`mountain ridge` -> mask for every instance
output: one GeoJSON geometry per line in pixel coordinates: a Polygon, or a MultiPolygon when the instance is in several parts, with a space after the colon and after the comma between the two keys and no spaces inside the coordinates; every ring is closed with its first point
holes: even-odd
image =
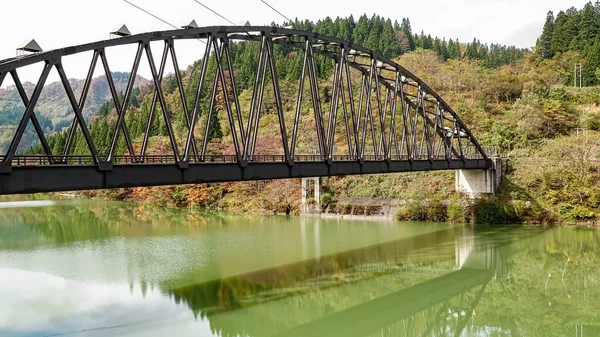
{"type": "MultiPolygon", "coordinates": [[[[74,117],[73,111],[65,90],[61,82],[57,81],[48,84],[44,87],[41,93],[35,110],[38,116],[42,116],[50,120],[52,125],[45,130],[50,133],[59,131],[71,124],[74,117]]],[[[101,106],[112,98],[105,75],[101,75],[92,79],[89,90],[82,113],[85,119],[88,120],[95,116],[101,106]]],[[[13,110],[24,111],[24,106],[15,84],[0,89],[0,112],[13,110]]],[[[117,92],[122,92],[126,89],[130,75],[129,73],[120,73],[116,72],[112,74],[117,92]]],[[[76,97],[79,101],[85,83],[85,79],[70,78],[69,83],[76,97]]],[[[152,82],[139,75],[137,74],[134,87],[142,87],[152,82]]],[[[23,83],[23,88],[29,97],[35,88],[34,83],[27,81],[23,83]]],[[[16,125],[19,120],[1,121],[0,125],[16,125]]]]}

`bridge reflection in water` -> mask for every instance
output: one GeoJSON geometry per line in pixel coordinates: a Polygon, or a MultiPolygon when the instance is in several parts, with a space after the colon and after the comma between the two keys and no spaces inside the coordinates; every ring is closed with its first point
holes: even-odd
{"type": "MultiPolygon", "coordinates": [[[[491,241],[477,244],[471,229],[467,228],[435,231],[389,242],[320,257],[319,220],[303,218],[301,228],[303,256],[317,256],[304,261],[201,284],[194,284],[165,290],[176,302],[188,305],[196,315],[209,320],[212,332],[224,336],[427,336],[438,335],[459,336],[476,315],[476,307],[489,281],[501,272],[502,266],[498,251],[491,241]],[[313,252],[305,252],[310,246],[313,252]]],[[[174,283],[187,282],[180,279],[174,283]]]]}

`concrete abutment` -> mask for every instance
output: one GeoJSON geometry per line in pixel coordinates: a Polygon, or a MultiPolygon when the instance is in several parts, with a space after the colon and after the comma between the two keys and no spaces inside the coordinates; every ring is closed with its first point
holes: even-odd
{"type": "Polygon", "coordinates": [[[491,158],[493,164],[491,168],[486,170],[457,170],[456,172],[455,185],[456,191],[464,193],[474,199],[486,196],[493,196],[497,194],[502,177],[502,161],[501,157],[491,158]]]}
{"type": "Polygon", "coordinates": [[[322,186],[320,177],[316,177],[312,178],[302,178],[302,195],[301,214],[321,214],[321,202],[322,186]]]}

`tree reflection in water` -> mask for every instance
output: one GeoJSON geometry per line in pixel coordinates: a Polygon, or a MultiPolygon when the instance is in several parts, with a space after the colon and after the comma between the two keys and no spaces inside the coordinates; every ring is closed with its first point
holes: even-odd
{"type": "Polygon", "coordinates": [[[158,290],[177,304],[188,306],[195,317],[207,319],[214,334],[225,336],[304,336],[308,335],[411,336],[557,336],[594,334],[600,324],[597,302],[600,298],[600,255],[596,251],[600,242],[600,230],[578,228],[558,228],[547,230],[524,228],[474,230],[463,226],[349,222],[301,218],[238,216],[116,203],[92,202],[86,205],[4,209],[0,213],[0,251],[26,251],[48,247],[62,247],[76,251],[81,247],[116,247],[115,255],[124,256],[129,284],[158,290]]]}

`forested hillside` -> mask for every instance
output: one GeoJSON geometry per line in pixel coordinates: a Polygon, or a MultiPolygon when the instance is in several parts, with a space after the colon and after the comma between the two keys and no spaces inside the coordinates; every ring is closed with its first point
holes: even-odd
{"type": "MultiPolygon", "coordinates": [[[[402,19],[402,23],[377,16],[369,17],[362,15],[357,22],[353,17],[332,19],[328,17],[315,23],[308,20],[284,23],[296,29],[311,31],[347,40],[374,50],[387,57],[394,58],[417,49],[431,50],[443,61],[463,58],[481,61],[484,66],[491,69],[504,65],[513,64],[523,57],[524,51],[516,48],[498,45],[484,45],[475,39],[472,43],[462,44],[457,40],[433,37],[423,34],[413,34],[409,19],[402,19]]],[[[45,88],[40,99],[38,115],[51,119],[45,131],[58,134],[49,138],[50,146],[58,153],[62,152],[70,123],[71,109],[60,83],[52,83],[45,88]]],[[[97,77],[92,83],[91,96],[86,102],[85,117],[98,116],[89,127],[101,154],[107,150],[112,136],[110,129],[113,118],[105,118],[114,106],[104,77],[97,77]]],[[[259,45],[254,43],[246,43],[242,42],[231,45],[232,60],[236,74],[236,84],[242,92],[253,85],[259,45]]],[[[142,136],[145,131],[145,125],[149,115],[149,82],[138,76],[136,83],[148,87],[142,90],[138,87],[133,96],[133,109],[128,115],[127,125],[131,125],[130,130],[132,138],[142,136]],[[140,108],[139,103],[145,100],[147,104],[140,108]]],[[[302,56],[289,47],[277,45],[275,49],[279,77],[285,78],[289,85],[299,80],[302,66],[302,56]]],[[[22,105],[17,108],[18,94],[14,87],[0,92],[0,102],[5,102],[6,109],[23,109],[22,105]]],[[[333,71],[333,64],[328,58],[317,57],[317,73],[323,79],[327,79],[333,71]]],[[[195,88],[198,79],[191,75],[197,73],[201,64],[200,59],[183,74],[187,89],[195,88]]],[[[164,82],[165,92],[172,97],[171,103],[176,104],[177,97],[175,76],[166,76],[164,82]]],[[[42,150],[39,144],[30,149],[28,143],[36,140],[33,129],[29,128],[22,149],[30,153],[38,153],[42,150]]],[[[116,72],[113,76],[120,90],[126,86],[129,74],[116,72]]],[[[85,154],[87,150],[80,133],[72,154],[85,154]]],[[[215,116],[210,138],[221,136],[218,116],[215,116]]],[[[160,120],[155,120],[152,135],[166,135],[166,130],[159,126],[160,120]]],[[[83,80],[71,80],[76,95],[80,91],[83,80]]],[[[174,121],[175,129],[182,132],[185,128],[185,120],[174,121]]],[[[19,116],[17,112],[12,119],[0,124],[16,126],[19,116]]],[[[194,91],[187,90],[186,94],[187,102],[191,105],[194,99],[194,91]]],[[[208,110],[208,103],[206,95],[201,102],[204,111],[208,110]]],[[[118,149],[122,152],[126,150],[124,142],[120,142],[118,149]]],[[[325,85],[325,97],[332,91],[325,85]]],[[[213,55],[210,65],[214,70],[215,62],[213,55]]],[[[9,143],[7,138],[4,143],[3,149],[9,143]]],[[[271,107],[266,105],[267,114],[271,107]]],[[[10,127],[6,133],[10,135],[10,127]]]]}
{"type": "MultiPolygon", "coordinates": [[[[524,51],[515,48],[493,44],[489,46],[481,43],[475,39],[470,43],[464,44],[457,39],[435,38],[423,33],[413,34],[408,17],[400,22],[377,16],[369,18],[364,14],[357,22],[353,17],[332,19],[328,18],[314,22],[308,20],[284,23],[297,29],[312,31],[347,40],[374,50],[387,57],[393,58],[417,49],[433,50],[442,61],[465,58],[481,60],[486,67],[493,68],[508,64],[512,64],[523,57],[524,51]]],[[[72,122],[72,109],[61,83],[57,82],[45,85],[35,111],[47,135],[66,132],[72,122]]],[[[19,122],[24,110],[19,94],[14,85],[0,90],[0,150],[4,151],[10,142],[13,130],[19,122]]],[[[239,90],[243,91],[253,85],[254,70],[257,62],[258,44],[239,43],[232,46],[232,56],[239,90]]],[[[105,76],[100,76],[93,80],[83,113],[87,120],[98,114],[108,115],[107,108],[114,106],[112,101],[105,76]]],[[[277,46],[276,50],[277,54],[278,74],[291,82],[299,80],[303,59],[289,48],[277,46]]],[[[328,78],[333,70],[331,62],[327,59],[318,57],[318,75],[324,79],[328,78]]],[[[29,126],[19,149],[25,151],[38,141],[33,128],[29,126]]],[[[96,134],[107,142],[111,141],[106,121],[99,121],[99,124],[92,126],[96,134]]],[[[117,91],[124,91],[129,77],[129,73],[112,73],[117,91]]],[[[76,95],[80,95],[84,80],[71,78],[70,83],[76,95]]],[[[62,146],[65,134],[49,139],[51,146],[57,150],[62,146]]],[[[172,75],[166,79],[168,92],[172,93],[176,85],[172,75]]],[[[144,86],[150,82],[138,75],[135,83],[140,86],[144,86]]],[[[35,85],[29,82],[24,82],[25,91],[31,93],[35,85]]],[[[138,87],[133,99],[143,100],[138,87]]],[[[139,131],[142,132],[144,121],[136,119],[136,123],[141,125],[139,131]]],[[[196,62],[192,71],[196,71],[200,63],[196,62]]],[[[193,99],[193,94],[189,92],[188,103],[193,99]]],[[[216,129],[215,136],[220,133],[216,129]]],[[[78,150],[85,151],[85,147],[78,150]]]]}
{"type": "Polygon", "coordinates": [[[574,7],[569,8],[565,11],[560,11],[555,17],[552,11],[548,12],[542,35],[538,39],[536,47],[536,52],[544,58],[549,59],[566,52],[577,52],[582,56],[583,70],[583,81],[584,85],[596,85],[600,83],[600,72],[597,71],[600,66],[600,0],[593,3],[590,1],[580,10],[574,7]]]}

